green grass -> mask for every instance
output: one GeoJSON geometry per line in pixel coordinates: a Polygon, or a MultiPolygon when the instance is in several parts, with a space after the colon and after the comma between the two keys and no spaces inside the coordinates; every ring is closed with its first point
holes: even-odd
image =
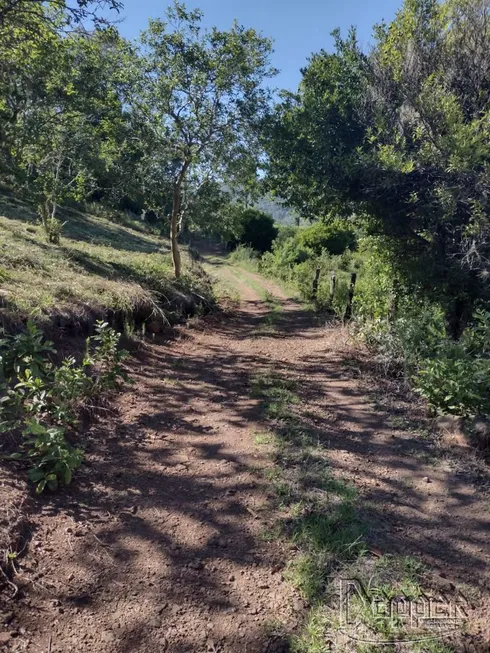
{"type": "Polygon", "coordinates": [[[170,313],[179,309],[185,295],[195,290],[200,295],[210,295],[209,281],[203,270],[183,252],[184,274],[178,282],[174,280],[170,249],[168,240],[148,231],[136,221],[131,225],[114,223],[105,218],[70,209],[60,210],[60,219],[66,222],[59,246],[49,244],[32,208],[18,200],[0,195],[0,248],[1,256],[0,277],[2,288],[2,317],[5,324],[14,324],[31,316],[41,322],[51,320],[56,314],[79,320],[92,313],[102,314],[112,311],[149,317],[162,306],[170,313]]]}
{"type": "Polygon", "coordinates": [[[259,432],[254,435],[254,440],[255,444],[260,445],[273,445],[274,443],[274,434],[267,431],[263,432],[259,432]]]}
{"type": "MultiPolygon", "coordinates": [[[[300,384],[280,374],[270,371],[253,376],[250,395],[259,400],[268,429],[256,434],[255,441],[259,446],[267,446],[273,464],[262,471],[274,492],[273,506],[279,518],[263,535],[265,540],[287,539],[295,544],[298,552],[287,565],[284,573],[285,579],[292,583],[310,607],[306,619],[296,635],[290,638],[291,650],[297,653],[326,653],[332,650],[347,653],[395,652],[394,646],[383,646],[381,642],[406,637],[405,626],[394,618],[373,613],[372,605],[354,597],[351,604],[352,613],[358,618],[360,631],[353,634],[381,643],[371,644],[357,642],[346,635],[339,618],[339,598],[338,583],[340,578],[360,580],[372,600],[379,594],[395,597],[401,595],[414,599],[420,596],[429,582],[427,571],[418,559],[408,556],[384,555],[378,558],[369,552],[367,520],[356,488],[333,473],[329,462],[328,443],[322,443],[320,434],[311,431],[308,425],[306,396],[302,401],[300,384]]],[[[411,653],[451,653],[451,649],[436,640],[431,639],[411,646],[411,653]]]]}

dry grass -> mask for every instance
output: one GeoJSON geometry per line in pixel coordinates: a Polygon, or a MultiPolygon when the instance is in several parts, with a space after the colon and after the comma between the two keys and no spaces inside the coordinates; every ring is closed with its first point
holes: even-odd
{"type": "Polygon", "coordinates": [[[18,200],[3,195],[0,199],[0,319],[7,325],[16,323],[29,317],[34,317],[41,322],[52,320],[55,315],[81,320],[86,316],[113,311],[130,315],[150,316],[158,305],[168,312],[177,310],[185,296],[195,292],[201,295],[209,295],[210,289],[206,276],[184,251],[184,275],[177,283],[173,277],[169,240],[143,230],[141,225],[135,223],[134,228],[113,223],[103,218],[73,210],[64,210],[59,218],[66,222],[63,232],[60,246],[49,244],[32,208],[18,200]]]}

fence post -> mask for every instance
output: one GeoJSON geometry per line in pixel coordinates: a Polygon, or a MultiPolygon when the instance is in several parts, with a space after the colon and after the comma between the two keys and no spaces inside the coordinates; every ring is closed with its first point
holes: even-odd
{"type": "Polygon", "coordinates": [[[397,279],[394,279],[393,284],[392,290],[389,301],[388,310],[388,319],[392,322],[395,318],[397,313],[397,309],[399,289],[399,283],[397,279]]]}
{"type": "Polygon", "coordinates": [[[313,299],[316,300],[318,291],[319,279],[321,271],[321,269],[317,268],[315,273],[315,277],[313,281],[312,291],[313,299]]]}
{"type": "Polygon", "coordinates": [[[333,303],[335,293],[336,283],[336,272],[337,271],[333,270],[330,275],[330,289],[329,302],[331,306],[333,303]]]}
{"type": "Polygon", "coordinates": [[[350,285],[349,288],[347,304],[345,313],[344,318],[345,321],[350,320],[352,316],[352,305],[357,275],[354,271],[351,275],[350,285]]]}

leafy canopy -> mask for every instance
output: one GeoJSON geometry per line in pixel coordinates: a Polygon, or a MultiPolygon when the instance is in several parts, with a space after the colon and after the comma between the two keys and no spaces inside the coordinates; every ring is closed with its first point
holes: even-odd
{"type": "Polygon", "coordinates": [[[269,184],[305,217],[315,217],[333,209],[355,218],[367,233],[380,237],[395,272],[411,289],[443,303],[451,333],[457,338],[477,301],[488,297],[490,238],[490,172],[490,31],[488,0],[407,0],[391,24],[376,26],[376,43],[369,56],[360,51],[354,31],[344,41],[336,34],[336,52],[312,56],[297,93],[284,99],[268,129],[268,147],[270,158],[269,184]]]}

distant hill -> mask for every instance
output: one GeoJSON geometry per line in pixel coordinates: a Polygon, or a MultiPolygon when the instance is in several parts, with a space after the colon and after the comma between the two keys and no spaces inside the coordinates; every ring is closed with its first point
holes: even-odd
{"type": "Polygon", "coordinates": [[[277,223],[289,225],[297,224],[299,218],[298,214],[291,209],[282,205],[279,201],[267,195],[256,203],[256,207],[272,216],[277,223]]]}

